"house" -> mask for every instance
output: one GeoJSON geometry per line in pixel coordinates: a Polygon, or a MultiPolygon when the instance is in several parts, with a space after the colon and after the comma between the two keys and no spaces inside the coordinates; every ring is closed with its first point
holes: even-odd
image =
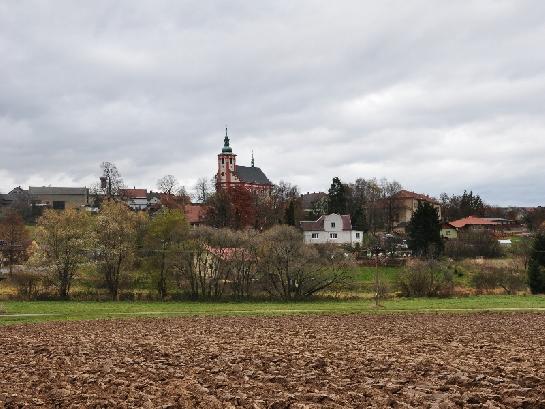
{"type": "Polygon", "coordinates": [[[345,244],[355,245],[357,243],[362,243],[363,237],[363,232],[354,230],[352,228],[350,215],[329,214],[322,216],[315,221],[301,221],[300,226],[303,231],[305,244],[322,244],[326,243],[345,244]]]}
{"type": "Polygon", "coordinates": [[[441,226],[440,234],[441,238],[448,240],[451,239],[457,239],[458,237],[458,232],[455,226],[454,226],[450,223],[443,223],[441,226]]]}
{"type": "Polygon", "coordinates": [[[147,189],[138,189],[134,188],[132,189],[120,189],[120,196],[122,200],[124,200],[127,205],[134,210],[143,210],[147,209],[148,205],[148,200],[147,189]]]}
{"type": "Polygon", "coordinates": [[[186,219],[191,226],[198,226],[203,224],[207,209],[206,205],[200,204],[190,204],[185,205],[184,210],[185,215],[186,219]]]}
{"type": "Polygon", "coordinates": [[[234,187],[242,187],[256,193],[261,193],[270,194],[273,185],[264,173],[259,167],[255,167],[254,159],[252,154],[251,166],[242,166],[237,164],[236,154],[232,152],[226,127],[226,134],[224,140],[224,145],[220,154],[218,154],[218,166],[216,176],[216,190],[225,189],[227,190],[234,187]]]}
{"type": "Polygon", "coordinates": [[[414,213],[417,209],[420,203],[430,203],[438,212],[439,219],[441,219],[441,207],[439,202],[430,196],[405,190],[400,190],[400,191],[387,198],[382,201],[382,205],[388,212],[391,216],[392,227],[405,227],[410,221],[414,213]]]}
{"type": "Polygon", "coordinates": [[[485,230],[495,232],[502,232],[508,229],[516,224],[514,221],[503,218],[488,218],[482,217],[470,216],[448,223],[459,231],[461,230],[480,231],[485,230]]]}
{"type": "Polygon", "coordinates": [[[58,187],[44,186],[40,187],[30,186],[28,192],[33,208],[42,208],[46,207],[55,209],[56,210],[62,210],[72,208],[82,208],[88,205],[89,201],[89,189],[85,187],[58,187]]]}

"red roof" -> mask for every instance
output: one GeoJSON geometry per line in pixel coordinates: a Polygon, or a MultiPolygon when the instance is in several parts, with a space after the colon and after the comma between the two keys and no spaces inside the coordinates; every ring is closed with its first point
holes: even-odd
{"type": "Polygon", "coordinates": [[[462,228],[469,225],[499,225],[503,224],[497,220],[499,219],[483,218],[472,216],[453,221],[449,223],[456,228],[462,228]]]}
{"type": "Polygon", "coordinates": [[[401,199],[413,199],[431,203],[435,204],[439,204],[439,202],[435,199],[427,195],[423,194],[416,193],[411,191],[403,190],[401,190],[393,195],[392,194],[392,198],[401,199]]]}
{"type": "Polygon", "coordinates": [[[147,189],[120,189],[120,194],[125,197],[134,199],[137,198],[146,198],[147,200],[147,189]]]}
{"type": "Polygon", "coordinates": [[[188,204],[184,207],[184,211],[187,221],[191,224],[198,224],[202,222],[205,216],[206,212],[206,206],[197,204],[188,204]]]}

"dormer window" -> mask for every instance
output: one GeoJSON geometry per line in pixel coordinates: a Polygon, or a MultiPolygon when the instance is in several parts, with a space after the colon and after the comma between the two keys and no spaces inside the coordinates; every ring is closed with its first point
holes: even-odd
{"type": "Polygon", "coordinates": [[[336,225],[335,222],[331,222],[331,228],[335,228],[336,225]]]}

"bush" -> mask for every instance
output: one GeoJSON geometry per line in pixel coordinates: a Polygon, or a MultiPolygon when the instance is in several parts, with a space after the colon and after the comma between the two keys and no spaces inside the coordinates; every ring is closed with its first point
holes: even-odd
{"type": "Polygon", "coordinates": [[[444,297],[451,296],[454,290],[453,273],[444,266],[438,262],[434,261],[422,261],[413,264],[398,275],[396,283],[400,291],[402,296],[409,297],[444,297]]]}
{"type": "Polygon", "coordinates": [[[445,244],[444,252],[446,256],[455,259],[482,257],[489,258],[497,258],[503,256],[503,253],[500,245],[495,237],[491,233],[486,231],[476,232],[469,231],[467,232],[459,232],[458,239],[452,240],[448,240],[445,244]]]}
{"type": "Polygon", "coordinates": [[[30,300],[36,298],[43,283],[44,279],[43,275],[39,273],[27,271],[21,271],[12,274],[10,278],[10,282],[16,287],[17,291],[19,297],[30,300]]]}
{"type": "Polygon", "coordinates": [[[483,266],[478,272],[473,275],[472,282],[476,290],[479,292],[494,290],[498,288],[503,289],[506,294],[510,295],[514,294],[518,291],[522,290],[526,287],[526,283],[524,270],[518,268],[515,264],[505,266],[483,266]]]}

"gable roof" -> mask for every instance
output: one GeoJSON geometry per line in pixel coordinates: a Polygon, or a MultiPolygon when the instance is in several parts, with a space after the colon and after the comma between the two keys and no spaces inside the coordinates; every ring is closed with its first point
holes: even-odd
{"type": "Polygon", "coordinates": [[[187,204],[184,208],[184,212],[188,223],[193,224],[198,224],[202,222],[206,214],[207,208],[205,205],[197,204],[187,204]]]}
{"type": "MultiPolygon", "coordinates": [[[[321,216],[315,221],[301,221],[300,226],[303,231],[325,231],[325,218],[328,216],[321,216]]],[[[352,229],[351,219],[350,215],[340,215],[343,224],[342,229],[344,231],[351,231],[352,229]]]]}
{"type": "Polygon", "coordinates": [[[448,222],[456,228],[462,228],[466,226],[473,225],[489,226],[502,225],[509,223],[509,220],[500,218],[484,218],[474,216],[470,216],[454,221],[448,222]]]}
{"type": "Polygon", "coordinates": [[[431,203],[435,204],[439,204],[439,202],[435,199],[427,195],[423,194],[416,193],[411,191],[404,190],[400,190],[400,191],[392,195],[391,197],[395,199],[413,199],[417,200],[431,203]]]}
{"type": "Polygon", "coordinates": [[[89,190],[85,187],[54,187],[48,186],[36,187],[30,186],[28,191],[30,195],[87,195],[89,190]]]}
{"type": "Polygon", "coordinates": [[[147,199],[147,189],[120,189],[120,195],[129,198],[133,199],[138,198],[143,198],[147,199]]]}
{"type": "Polygon", "coordinates": [[[273,184],[270,181],[259,167],[249,167],[237,165],[236,168],[236,173],[240,181],[246,183],[262,184],[267,185],[273,184]]]}

